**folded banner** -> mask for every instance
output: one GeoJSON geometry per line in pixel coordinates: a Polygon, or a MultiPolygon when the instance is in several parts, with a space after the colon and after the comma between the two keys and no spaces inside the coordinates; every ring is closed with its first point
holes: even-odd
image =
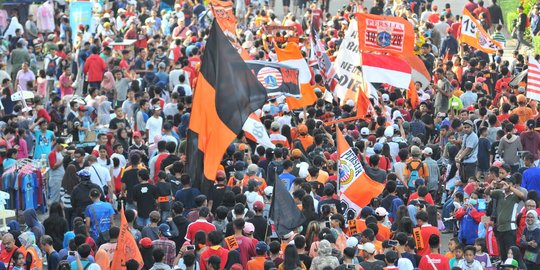
{"type": "MultiPolygon", "coordinates": [[[[291,194],[282,181],[276,181],[274,187],[269,217],[274,222],[276,233],[279,237],[283,236],[296,229],[304,223],[306,219],[302,212],[298,208],[291,194]]],[[[277,175],[275,179],[279,179],[277,175]]]]}
{"type": "Polygon", "coordinates": [[[358,47],[358,28],[356,20],[350,19],[349,26],[345,33],[345,37],[340,46],[334,65],[336,76],[338,83],[334,90],[334,95],[339,98],[342,105],[349,100],[356,101],[360,85],[362,84],[361,72],[359,68],[360,64],[360,53],[358,47]]]}
{"type": "Polygon", "coordinates": [[[243,126],[243,130],[247,138],[265,147],[265,148],[269,148],[274,149],[276,146],[272,142],[267,132],[265,127],[256,113],[251,113],[246,121],[243,126]]]}
{"type": "Polygon", "coordinates": [[[384,183],[380,183],[371,179],[365,171],[359,159],[345,139],[340,129],[336,128],[337,135],[338,154],[340,158],[339,163],[340,199],[341,197],[342,205],[346,206],[344,211],[345,215],[348,220],[356,218],[360,212],[361,209],[370,203],[371,199],[381,194],[385,187],[384,183]]]}
{"type": "Polygon", "coordinates": [[[256,78],[222,31],[217,21],[214,20],[207,40],[205,52],[202,57],[201,66],[193,98],[191,118],[189,125],[188,135],[187,152],[190,176],[195,186],[205,193],[209,192],[209,183],[205,179],[214,180],[219,164],[227,148],[241,131],[250,114],[263,106],[267,98],[266,90],[256,78]]]}
{"type": "Polygon", "coordinates": [[[462,21],[461,26],[461,32],[460,41],[461,41],[477,49],[489,54],[496,53],[498,50],[503,48],[502,44],[492,39],[486,32],[483,28],[480,23],[467,9],[463,9],[462,21]]]}
{"type": "Polygon", "coordinates": [[[411,78],[411,68],[409,64],[402,59],[394,56],[366,53],[362,53],[362,57],[361,61],[362,65],[362,72],[364,81],[368,83],[385,83],[398,88],[408,89],[411,78]]]}
{"type": "Polygon", "coordinates": [[[530,55],[529,57],[527,81],[527,91],[526,96],[529,98],[534,99],[540,101],[540,63],[534,57],[534,55],[530,55]]]}
{"type": "Polygon", "coordinates": [[[412,55],[414,50],[414,41],[415,41],[413,25],[406,20],[398,17],[381,16],[362,13],[357,13],[356,16],[358,24],[359,41],[359,48],[363,51],[370,51],[383,52],[398,55],[412,55]]]}
{"type": "Polygon", "coordinates": [[[281,63],[274,63],[266,61],[247,60],[246,63],[258,80],[266,89],[269,97],[274,97],[280,95],[290,96],[300,98],[299,70],[281,63]]]}

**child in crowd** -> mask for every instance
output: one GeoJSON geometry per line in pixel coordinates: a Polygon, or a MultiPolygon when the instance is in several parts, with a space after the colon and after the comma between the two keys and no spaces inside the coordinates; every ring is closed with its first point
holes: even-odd
{"type": "Polygon", "coordinates": [[[476,250],[475,260],[479,261],[484,269],[493,267],[492,266],[490,258],[490,257],[486,252],[486,242],[484,238],[477,238],[475,241],[474,246],[476,250]]]}
{"type": "Polygon", "coordinates": [[[457,265],[459,267],[463,270],[483,270],[483,268],[480,262],[476,260],[475,259],[476,250],[474,246],[469,245],[465,247],[464,252],[464,259],[460,261],[457,265]]]}
{"type": "Polygon", "coordinates": [[[449,260],[449,263],[450,267],[457,266],[459,263],[463,258],[464,253],[463,250],[463,246],[457,242],[457,238],[453,238],[455,242],[456,243],[454,248],[453,255],[454,257],[449,260]]]}

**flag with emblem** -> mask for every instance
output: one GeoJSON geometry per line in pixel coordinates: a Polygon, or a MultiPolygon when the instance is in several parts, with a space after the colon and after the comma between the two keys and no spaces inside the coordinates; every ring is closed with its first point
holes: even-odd
{"type": "Polygon", "coordinates": [[[412,55],[414,52],[415,32],[412,24],[408,21],[399,17],[381,16],[363,13],[357,13],[356,17],[358,24],[359,49],[362,51],[381,52],[397,55],[412,55]]]}
{"type": "Polygon", "coordinates": [[[379,196],[382,192],[386,184],[372,180],[365,171],[362,164],[357,156],[345,139],[341,130],[336,127],[336,132],[339,160],[339,165],[340,197],[343,205],[345,205],[344,215],[349,219],[353,219],[357,217],[361,209],[362,208],[369,204],[372,198],[379,196]]]}
{"type": "Polygon", "coordinates": [[[463,9],[463,15],[461,25],[461,30],[460,41],[465,43],[477,49],[489,54],[494,54],[498,50],[504,48],[502,44],[492,39],[487,33],[480,23],[467,9],[463,9]]]}
{"type": "Polygon", "coordinates": [[[281,63],[274,63],[266,61],[247,60],[246,63],[251,70],[256,76],[259,82],[266,88],[268,96],[270,98],[282,95],[298,98],[300,97],[299,74],[299,70],[281,63]]]}
{"type": "Polygon", "coordinates": [[[123,207],[120,212],[120,231],[118,237],[117,245],[113,257],[111,264],[111,269],[126,269],[125,264],[127,260],[134,259],[142,266],[144,263],[136,241],[129,228],[127,220],[125,216],[123,207]]]}

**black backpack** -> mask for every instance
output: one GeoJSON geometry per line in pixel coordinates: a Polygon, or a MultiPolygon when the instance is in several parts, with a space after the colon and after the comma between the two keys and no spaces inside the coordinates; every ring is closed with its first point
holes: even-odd
{"type": "Polygon", "coordinates": [[[46,68],[46,75],[50,77],[55,77],[56,75],[57,68],[57,64],[56,62],[58,58],[56,57],[52,59],[51,59],[48,64],[46,68]]]}

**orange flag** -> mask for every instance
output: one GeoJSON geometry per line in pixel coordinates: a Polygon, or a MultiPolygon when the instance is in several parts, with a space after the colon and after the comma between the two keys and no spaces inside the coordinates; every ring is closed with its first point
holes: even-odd
{"type": "Polygon", "coordinates": [[[133,259],[137,261],[142,268],[144,263],[140,252],[134,237],[131,233],[129,229],[128,223],[125,217],[123,208],[121,210],[120,214],[121,218],[120,231],[118,238],[117,245],[111,265],[110,269],[126,269],[125,264],[127,260],[133,259]]]}
{"type": "Polygon", "coordinates": [[[380,195],[384,189],[385,185],[371,179],[364,170],[363,166],[353,150],[348,144],[339,128],[336,128],[337,134],[338,153],[340,157],[339,166],[340,192],[342,204],[346,205],[345,215],[349,217],[352,216],[356,217],[360,212],[361,208],[369,204],[372,198],[380,195]]]}
{"type": "Polygon", "coordinates": [[[229,0],[225,1],[221,0],[212,0],[210,4],[213,12],[213,14],[217,21],[224,34],[228,37],[231,43],[239,52],[243,60],[251,60],[248,51],[244,49],[238,41],[236,33],[237,20],[233,12],[233,2],[229,0]]]}
{"type": "Polygon", "coordinates": [[[314,91],[314,87],[312,85],[308,84],[302,84],[300,90],[301,96],[300,100],[293,97],[288,97],[287,96],[286,101],[290,110],[294,110],[313,105],[317,100],[317,97],[314,91]]]}
{"type": "Polygon", "coordinates": [[[357,117],[360,119],[368,119],[367,116],[369,115],[369,111],[371,104],[371,103],[365,92],[359,86],[357,92],[358,93],[357,110],[357,117]]]}
{"type": "Polygon", "coordinates": [[[409,87],[407,91],[407,97],[410,101],[412,108],[415,109],[419,104],[420,103],[417,91],[416,90],[415,83],[411,80],[409,87]]]}

